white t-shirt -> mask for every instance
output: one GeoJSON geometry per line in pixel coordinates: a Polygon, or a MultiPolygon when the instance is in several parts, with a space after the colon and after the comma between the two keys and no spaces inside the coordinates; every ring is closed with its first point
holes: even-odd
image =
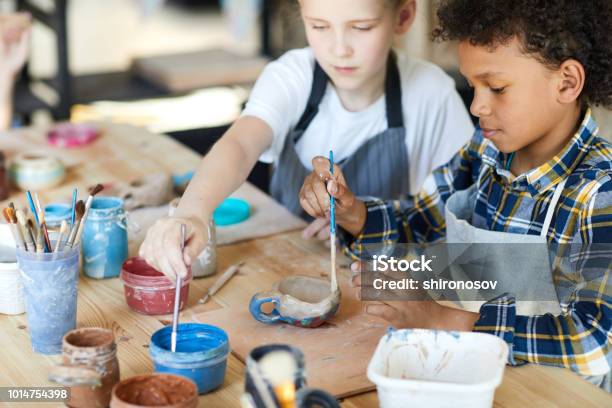
{"type": "MultiPolygon", "coordinates": [[[[402,90],[402,102],[406,135],[405,142],[409,160],[410,194],[417,194],[425,180],[432,170],[448,161],[472,136],[474,129],[464,105],[455,88],[454,81],[436,65],[404,55],[400,53],[398,59],[402,90]]],[[[270,126],[274,134],[273,144],[260,157],[261,161],[269,163],[277,161],[282,151],[287,134],[296,126],[305,109],[312,87],[314,64],[314,54],[310,48],[290,50],[275,61],[268,64],[254,86],[243,115],[258,117],[270,126]]],[[[329,83],[316,115],[297,144],[296,150],[301,161],[307,169],[312,170],[311,159],[317,155],[326,156],[332,149],[337,162],[350,156],[365,142],[388,128],[386,114],[386,104],[384,95],[364,110],[357,112],[346,111],[332,84],[329,83]]]]}

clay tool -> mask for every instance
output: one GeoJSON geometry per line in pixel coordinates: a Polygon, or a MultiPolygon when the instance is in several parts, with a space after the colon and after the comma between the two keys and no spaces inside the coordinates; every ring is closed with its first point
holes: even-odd
{"type": "MultiPolygon", "coordinates": [[[[332,294],[338,290],[338,286],[336,272],[336,230],[335,207],[335,199],[330,193],[330,237],[331,267],[332,271],[331,276],[331,288],[332,294]]],[[[331,149],[329,153],[330,168],[330,172],[333,178],[334,170],[334,164],[333,153],[331,149]]]]}
{"type": "Polygon", "coordinates": [[[240,267],[244,265],[244,261],[234,265],[230,266],[213,284],[207,291],[204,297],[197,302],[200,304],[205,304],[209,299],[211,297],[218,291],[239,271],[240,267]]]}
{"type": "Polygon", "coordinates": [[[61,247],[61,243],[64,236],[68,230],[68,224],[66,220],[62,220],[56,242],[55,247],[52,252],[59,252],[59,248],[61,247]]]}
{"type": "Polygon", "coordinates": [[[85,210],[85,205],[81,199],[76,203],[75,210],[76,215],[75,220],[75,224],[73,225],[65,245],[64,249],[68,249],[73,247],[76,244],[78,231],[83,221],[85,210]]]}
{"type": "Polygon", "coordinates": [[[73,192],[72,201],[71,220],[70,226],[74,226],[75,221],[76,217],[76,212],[77,192],[78,192],[77,188],[74,188],[73,192]]]}
{"type": "Polygon", "coordinates": [[[16,215],[18,222],[20,225],[23,233],[25,245],[26,245],[26,250],[30,251],[35,252],[35,245],[34,236],[30,228],[29,228],[27,220],[24,213],[19,209],[16,210],[16,215]]]}
{"type": "MultiPolygon", "coordinates": [[[[180,293],[182,285],[182,281],[181,276],[177,274],[176,281],[175,297],[174,302],[173,319],[172,323],[171,344],[171,351],[174,352],[176,351],[177,336],[177,331],[179,319],[180,293]]],[[[181,223],[181,241],[180,245],[181,255],[183,254],[185,242],[186,234],[186,225],[181,223]]]]}
{"type": "Polygon", "coordinates": [[[88,213],[93,201],[94,196],[104,189],[103,184],[98,184],[90,190],[90,194],[85,204],[85,210],[80,223],[79,224],[77,232],[74,240],[73,245],[79,242],[82,234],[88,213]]]}
{"type": "Polygon", "coordinates": [[[14,213],[14,209],[8,207],[3,209],[3,214],[6,221],[10,226],[13,237],[17,248],[24,248],[25,246],[18,227],[16,218],[14,213]]]}

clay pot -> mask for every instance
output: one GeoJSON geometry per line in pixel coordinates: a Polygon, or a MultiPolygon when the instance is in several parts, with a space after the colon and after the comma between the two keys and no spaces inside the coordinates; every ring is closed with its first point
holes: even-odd
{"type": "Polygon", "coordinates": [[[111,408],[145,408],[150,407],[173,408],[196,408],[198,404],[198,393],[196,384],[192,381],[184,377],[167,374],[152,374],[136,376],[123,380],[115,386],[112,393],[111,408]]]}
{"type": "Polygon", "coordinates": [[[120,379],[119,364],[116,355],[116,345],[112,331],[100,328],[83,328],[70,331],[63,337],[62,346],[63,366],[87,367],[96,371],[100,376],[100,386],[93,387],[88,385],[72,386],[70,398],[66,404],[70,407],[85,407],[89,408],[108,407],[113,387],[120,379]]]}

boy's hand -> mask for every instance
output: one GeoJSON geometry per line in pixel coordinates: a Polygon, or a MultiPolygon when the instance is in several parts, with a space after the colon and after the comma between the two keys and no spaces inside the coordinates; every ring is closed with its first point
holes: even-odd
{"type": "MultiPolygon", "coordinates": [[[[416,328],[450,330],[472,331],[475,323],[480,318],[478,314],[444,306],[431,299],[427,293],[420,289],[414,289],[418,298],[427,300],[382,301],[366,302],[365,312],[370,315],[384,319],[397,329],[406,328],[416,328]]],[[[362,262],[354,262],[351,266],[352,275],[351,284],[357,292],[357,297],[361,298],[362,285],[361,278],[362,262]]]]}
{"type": "Polygon", "coordinates": [[[354,236],[360,233],[365,223],[366,213],[365,205],[362,201],[358,200],[348,187],[341,170],[338,166],[334,164],[334,176],[329,172],[330,162],[322,156],[317,156],[312,160],[313,172],[306,178],[299,194],[301,207],[312,217],[329,219],[330,213],[330,195],[335,198],[335,213],[337,223],[354,236]]]}

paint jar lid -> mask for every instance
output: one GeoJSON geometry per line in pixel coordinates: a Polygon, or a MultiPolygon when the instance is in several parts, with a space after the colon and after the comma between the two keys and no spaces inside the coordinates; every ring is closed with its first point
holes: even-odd
{"type": "Polygon", "coordinates": [[[245,200],[234,198],[226,198],[213,213],[214,222],[218,226],[226,226],[240,223],[249,218],[250,212],[249,204],[245,200]]]}

